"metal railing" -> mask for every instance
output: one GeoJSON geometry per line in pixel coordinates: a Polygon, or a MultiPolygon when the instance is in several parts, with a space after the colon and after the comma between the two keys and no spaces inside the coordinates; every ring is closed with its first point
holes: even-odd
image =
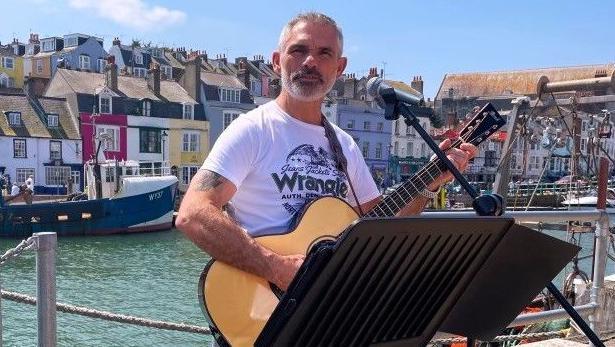
{"type": "MultiPolygon", "coordinates": [[[[604,291],[604,283],[606,268],[609,232],[609,218],[606,211],[594,209],[596,210],[574,211],[514,211],[506,212],[504,216],[514,218],[517,223],[538,222],[548,223],[553,222],[573,221],[588,222],[597,221],[594,236],[595,241],[593,266],[592,286],[589,304],[574,306],[575,310],[580,314],[588,314],[590,327],[595,331],[603,318],[600,313],[602,292],[604,291]]],[[[570,318],[564,309],[555,309],[553,310],[533,313],[521,314],[508,326],[513,327],[536,323],[548,322],[559,319],[570,318]]],[[[463,217],[474,216],[475,212],[431,212],[430,215],[452,217],[456,216],[463,217]]]]}
{"type": "MultiPolygon", "coordinates": [[[[33,236],[23,241],[16,247],[7,251],[0,259],[0,266],[12,259],[16,258],[23,252],[32,249],[36,250],[37,294],[38,340],[38,346],[56,346],[57,339],[56,332],[56,259],[57,237],[56,233],[50,232],[33,233],[33,236]]],[[[0,347],[2,344],[1,295],[0,297],[0,347]]]]}

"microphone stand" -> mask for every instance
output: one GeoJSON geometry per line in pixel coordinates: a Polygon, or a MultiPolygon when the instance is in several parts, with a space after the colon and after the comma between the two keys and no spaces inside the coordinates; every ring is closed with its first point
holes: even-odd
{"type": "MultiPolygon", "coordinates": [[[[473,207],[477,214],[481,216],[501,216],[505,209],[502,197],[497,194],[485,194],[479,195],[458,170],[450,161],[445,154],[436,144],[426,131],[422,127],[419,123],[413,109],[417,107],[397,100],[393,89],[391,88],[384,91],[381,95],[384,102],[385,119],[390,120],[397,120],[401,114],[407,126],[412,126],[420,135],[436,155],[444,164],[466,191],[473,199],[473,207]]],[[[551,282],[545,286],[571,318],[579,327],[594,346],[604,347],[604,345],[596,334],[582,318],[572,305],[568,302],[564,296],[554,284],[551,282]]],[[[474,346],[475,339],[467,337],[467,346],[474,346]]]]}

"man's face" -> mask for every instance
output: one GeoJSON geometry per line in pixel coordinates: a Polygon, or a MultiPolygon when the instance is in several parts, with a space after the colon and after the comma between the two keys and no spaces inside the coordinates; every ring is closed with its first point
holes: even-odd
{"type": "Polygon", "coordinates": [[[298,22],[288,34],[281,48],[281,52],[273,52],[273,60],[274,70],[281,74],[282,89],[292,97],[301,101],[314,101],[322,99],[331,88],[346,66],[346,58],[340,57],[341,49],[335,28],[330,25],[317,22],[298,22]]]}

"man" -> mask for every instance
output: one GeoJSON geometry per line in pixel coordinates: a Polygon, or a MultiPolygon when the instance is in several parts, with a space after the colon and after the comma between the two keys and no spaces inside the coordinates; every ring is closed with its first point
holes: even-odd
{"type": "MultiPolygon", "coordinates": [[[[193,178],[181,204],[176,224],[195,244],[216,259],[264,278],[285,291],[304,259],[304,254],[280,255],[258,244],[253,236],[285,233],[291,221],[308,201],[323,195],[335,195],[345,200],[359,211],[368,211],[380,201],[380,194],[358,147],[352,138],[337,127],[333,127],[348,162],[347,173],[337,170],[329,142],[325,135],[321,105],[325,96],[346,67],[346,58],[342,56],[343,36],[335,21],[320,13],[306,13],[293,18],[282,31],[277,51],[272,55],[273,69],[281,75],[282,86],[280,95],[274,100],[238,118],[221,134],[202,167],[193,178]],[[224,205],[228,207],[228,215],[222,212],[224,205]]],[[[476,147],[464,143],[460,149],[449,149],[448,155],[458,168],[465,169],[469,159],[475,155],[476,147]]],[[[429,199],[420,196],[402,210],[401,215],[418,214],[429,199]]],[[[436,179],[429,188],[434,191],[453,176],[447,173],[436,179]]],[[[450,141],[445,141],[440,147],[450,148],[450,141]]]]}
{"type": "Polygon", "coordinates": [[[34,189],[34,180],[32,175],[29,175],[25,182],[25,183],[27,187],[33,195],[34,189]]]}

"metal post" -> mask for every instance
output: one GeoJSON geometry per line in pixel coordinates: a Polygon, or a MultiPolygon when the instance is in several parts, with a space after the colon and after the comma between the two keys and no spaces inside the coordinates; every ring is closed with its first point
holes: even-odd
{"type": "Polygon", "coordinates": [[[602,210],[602,215],[597,223],[595,233],[594,265],[592,281],[592,288],[589,300],[593,303],[597,303],[599,308],[589,318],[590,325],[594,331],[600,330],[600,323],[602,319],[602,314],[603,306],[601,305],[607,257],[607,253],[609,230],[609,219],[608,215],[605,211],[606,205],[606,195],[609,163],[607,158],[602,157],[600,160],[600,167],[598,181],[598,191],[597,208],[602,210]]]}
{"type": "Polygon", "coordinates": [[[36,239],[36,245],[37,255],[36,259],[37,279],[37,305],[38,327],[38,347],[55,347],[57,342],[56,333],[56,259],[57,237],[56,233],[50,232],[42,232],[33,234],[36,239]]]}

